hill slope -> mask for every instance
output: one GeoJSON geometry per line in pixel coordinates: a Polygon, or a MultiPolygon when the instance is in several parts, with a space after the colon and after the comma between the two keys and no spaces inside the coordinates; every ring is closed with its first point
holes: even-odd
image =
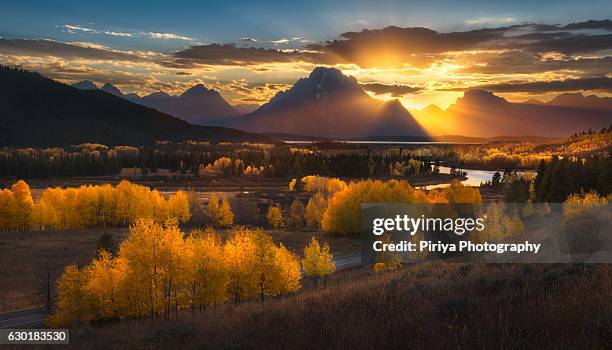
{"type": "Polygon", "coordinates": [[[111,145],[121,144],[130,145],[141,145],[157,140],[246,140],[259,139],[263,137],[226,128],[193,126],[182,120],[143,106],[132,103],[99,90],[80,90],[44,77],[36,73],[0,66],[0,145],[23,146],[41,146],[74,144],[86,142],[96,142],[111,145]]]}

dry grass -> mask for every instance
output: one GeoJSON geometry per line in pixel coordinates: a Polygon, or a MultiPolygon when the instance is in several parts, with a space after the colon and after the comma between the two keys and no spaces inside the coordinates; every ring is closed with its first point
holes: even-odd
{"type": "Polygon", "coordinates": [[[489,265],[426,264],[376,275],[363,268],[339,273],[323,288],[308,287],[297,295],[267,301],[264,305],[254,302],[237,306],[223,305],[193,315],[186,310],[170,321],[133,320],[100,326],[71,330],[71,342],[73,348],[104,349],[114,348],[249,349],[253,348],[298,349],[344,348],[349,349],[514,348],[608,348],[612,340],[612,313],[611,272],[606,265],[489,265]]]}
{"type": "MultiPolygon", "coordinates": [[[[81,265],[88,263],[94,257],[96,249],[96,243],[102,234],[102,229],[85,229],[81,230],[24,232],[0,232],[0,274],[2,281],[0,291],[0,312],[39,306],[43,306],[46,302],[47,272],[49,272],[53,288],[65,265],[74,263],[81,265]]],[[[124,239],[128,232],[127,228],[107,229],[106,231],[113,234],[117,241],[124,239]]]]}

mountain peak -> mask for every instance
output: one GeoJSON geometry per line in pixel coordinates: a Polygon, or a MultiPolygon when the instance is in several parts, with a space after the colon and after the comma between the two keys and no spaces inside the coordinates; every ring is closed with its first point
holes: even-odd
{"type": "Polygon", "coordinates": [[[457,100],[457,104],[461,103],[476,104],[486,103],[487,104],[499,104],[508,103],[508,101],[503,98],[496,95],[489,91],[480,89],[470,89],[465,91],[463,97],[457,100]]]}
{"type": "Polygon", "coordinates": [[[429,104],[431,105],[427,105],[424,109],[423,107],[422,112],[429,113],[442,113],[443,111],[440,107],[434,104],[429,104]]]}
{"type": "Polygon", "coordinates": [[[200,97],[209,95],[212,93],[218,93],[214,90],[206,88],[203,84],[198,84],[188,89],[179,96],[184,97],[200,97]]]}
{"type": "Polygon", "coordinates": [[[109,83],[106,83],[99,89],[110,94],[120,97],[124,96],[124,95],[118,88],[113,85],[109,83]]]}
{"type": "Polygon", "coordinates": [[[71,85],[73,87],[82,90],[97,90],[98,88],[96,84],[89,80],[82,80],[84,81],[80,81],[71,85]]]}
{"type": "Polygon", "coordinates": [[[562,93],[551,100],[547,104],[558,106],[577,108],[595,109],[608,110],[612,110],[612,98],[606,97],[600,97],[593,95],[586,96],[581,93],[562,93]]]}

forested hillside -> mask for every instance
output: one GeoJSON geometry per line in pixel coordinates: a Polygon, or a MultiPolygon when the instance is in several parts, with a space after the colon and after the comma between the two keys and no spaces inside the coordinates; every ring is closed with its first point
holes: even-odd
{"type": "Polygon", "coordinates": [[[36,73],[4,66],[0,66],[0,146],[54,146],[92,142],[114,145],[137,145],[148,144],[156,140],[245,140],[258,138],[258,136],[227,128],[193,126],[182,120],[97,90],[80,90],[55,81],[36,73]]]}

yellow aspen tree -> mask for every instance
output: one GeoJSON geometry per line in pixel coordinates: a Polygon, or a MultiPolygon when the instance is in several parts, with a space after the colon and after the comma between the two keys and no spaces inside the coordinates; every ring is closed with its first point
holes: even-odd
{"type": "Polygon", "coordinates": [[[158,222],[164,222],[170,215],[167,201],[165,199],[157,190],[153,190],[150,195],[150,199],[153,206],[153,218],[158,222]]]}
{"type": "Polygon", "coordinates": [[[315,237],[312,237],[309,245],[304,250],[304,256],[302,260],[302,267],[306,276],[313,278],[316,287],[319,278],[323,278],[336,271],[336,267],[329,246],[326,242],[322,249],[315,237]]]}
{"type": "Polygon", "coordinates": [[[256,248],[249,230],[244,228],[236,228],[226,242],[223,248],[224,259],[228,272],[228,292],[234,300],[234,304],[238,304],[242,299],[247,298],[255,294],[256,290],[256,281],[254,280],[255,252],[256,248]]]}
{"type": "Polygon", "coordinates": [[[261,303],[266,295],[276,295],[280,288],[278,287],[280,280],[280,266],[277,262],[276,249],[271,237],[261,230],[249,233],[252,237],[255,247],[254,275],[258,295],[261,303]]]}
{"type": "Polygon", "coordinates": [[[301,279],[300,262],[297,256],[291,252],[281,243],[279,247],[276,248],[276,263],[278,266],[279,274],[277,283],[275,284],[276,290],[276,294],[284,294],[293,292],[299,290],[301,287],[301,279]]]}
{"type": "Polygon", "coordinates": [[[304,216],[308,227],[314,230],[320,230],[321,226],[321,222],[323,214],[325,207],[325,199],[321,193],[315,193],[309,200],[306,207],[304,216]]]}
{"type": "Polygon", "coordinates": [[[179,190],[173,195],[169,198],[167,204],[168,208],[169,216],[176,218],[179,222],[184,223],[188,222],[191,216],[189,202],[189,198],[186,192],[179,190]]]}
{"type": "Polygon", "coordinates": [[[164,304],[164,314],[168,319],[172,308],[177,313],[179,308],[178,301],[178,284],[180,283],[184,256],[184,245],[183,234],[178,227],[178,223],[176,219],[168,219],[164,225],[163,231],[164,231],[161,253],[161,262],[163,282],[164,304]]]}
{"type": "Polygon", "coordinates": [[[120,287],[123,283],[122,279],[126,276],[117,268],[116,261],[109,252],[102,250],[87,268],[88,272],[88,282],[87,286],[89,294],[92,296],[92,312],[94,318],[99,319],[112,318],[122,316],[119,311],[119,307],[120,287]]]}
{"type": "Polygon", "coordinates": [[[218,214],[218,220],[217,224],[221,227],[227,227],[233,225],[234,215],[228,199],[224,198],[221,202],[221,203],[218,214]]]}
{"type": "Polygon", "coordinates": [[[13,226],[14,218],[13,212],[16,206],[14,196],[12,191],[8,189],[4,189],[0,191],[0,230],[6,231],[7,230],[11,230],[13,226]]]}
{"type": "Polygon", "coordinates": [[[189,296],[189,301],[193,310],[197,306],[201,308],[211,304],[221,302],[225,300],[227,296],[228,273],[224,263],[223,249],[220,239],[213,230],[205,231],[194,230],[187,239],[185,243],[186,251],[184,282],[186,292],[189,296]]]}
{"type": "Polygon", "coordinates": [[[28,228],[30,223],[30,216],[32,212],[33,206],[33,202],[29,186],[25,181],[19,180],[11,187],[14,198],[14,208],[13,217],[15,228],[19,230],[24,230],[28,228]]]}
{"type": "Polygon", "coordinates": [[[61,228],[61,214],[63,198],[63,190],[59,188],[47,188],[42,194],[37,202],[40,204],[40,210],[39,219],[44,227],[48,229],[57,229],[61,228]]]}
{"type": "Polygon", "coordinates": [[[62,275],[59,280],[57,285],[58,297],[57,308],[56,313],[51,316],[48,321],[52,327],[62,327],[69,326],[75,323],[80,324],[85,321],[92,320],[91,307],[90,309],[91,298],[87,289],[87,282],[88,280],[87,271],[81,271],[75,264],[66,266],[62,275]]]}
{"type": "Polygon", "coordinates": [[[116,194],[116,211],[115,216],[117,219],[117,224],[127,225],[130,221],[132,217],[133,208],[131,207],[132,201],[131,202],[132,194],[132,188],[129,182],[123,179],[115,188],[116,194]]]}
{"type": "Polygon", "coordinates": [[[207,215],[211,223],[215,224],[218,222],[219,210],[220,210],[219,206],[219,202],[216,196],[217,195],[211,194],[207,207],[207,215]]]}
{"type": "Polygon", "coordinates": [[[159,314],[164,304],[163,294],[164,280],[164,260],[164,247],[163,247],[165,236],[164,228],[159,224],[150,219],[138,219],[130,227],[130,235],[122,244],[120,248],[119,256],[125,259],[129,270],[131,270],[130,277],[131,282],[142,289],[136,293],[144,293],[146,298],[144,307],[150,314],[153,317],[159,314]]]}
{"type": "Polygon", "coordinates": [[[77,228],[81,220],[81,215],[76,209],[76,202],[78,191],[76,188],[67,188],[62,191],[63,195],[60,204],[60,224],[61,228],[66,229],[77,228]]]}
{"type": "Polygon", "coordinates": [[[269,223],[275,231],[283,227],[284,222],[283,217],[282,211],[280,207],[276,205],[271,205],[268,209],[266,217],[269,223]]]}

